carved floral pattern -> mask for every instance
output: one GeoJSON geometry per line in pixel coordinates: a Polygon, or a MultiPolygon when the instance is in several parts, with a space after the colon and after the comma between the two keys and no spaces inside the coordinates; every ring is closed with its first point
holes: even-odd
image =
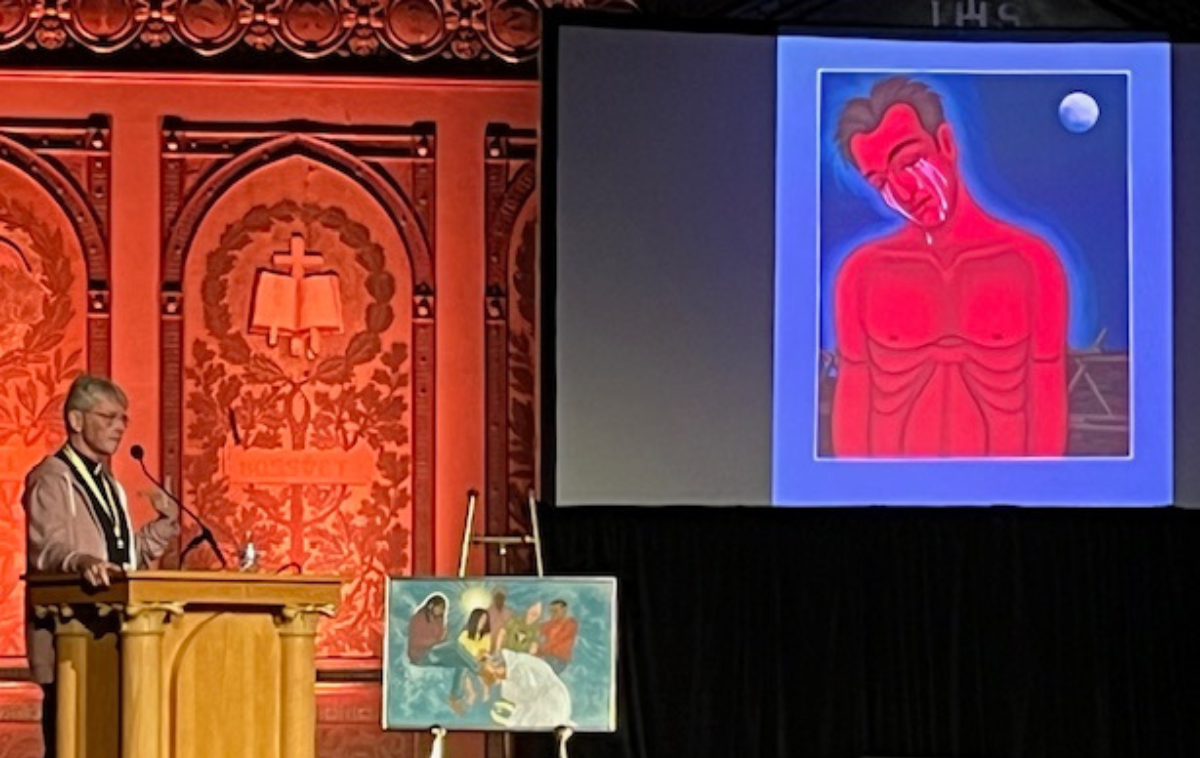
{"type": "Polygon", "coordinates": [[[637,10],[636,0],[0,0],[0,50],[21,46],[51,50],[76,45],[104,54],[131,47],[157,48],[175,42],[209,57],[243,44],[257,51],[282,49],[304,58],[344,55],[392,54],[413,62],[439,58],[479,61],[495,58],[511,63],[533,60],[540,46],[542,8],[555,6],[611,10],[637,10]]]}
{"type": "Polygon", "coordinates": [[[43,755],[41,726],[37,724],[11,723],[0,723],[0,758],[38,758],[43,755]]]}
{"type": "Polygon", "coordinates": [[[401,515],[411,505],[411,473],[409,345],[385,338],[395,318],[396,284],[382,247],[372,239],[369,228],[338,207],[286,200],[251,208],[222,232],[218,246],[206,253],[200,293],[203,299],[204,337],[192,340],[186,374],[188,423],[184,470],[190,500],[210,522],[221,542],[235,549],[248,534],[258,545],[283,546],[273,563],[293,562],[309,572],[340,574],[346,582],[340,613],[322,625],[319,643],[321,656],[365,658],[378,656],[382,646],[383,582],[386,575],[403,571],[409,564],[409,531],[401,515]],[[248,293],[231,292],[229,279],[241,254],[279,227],[321,228],[333,235],[363,273],[368,294],[362,329],[345,340],[345,350],[320,357],[309,370],[297,373],[264,344],[249,341],[232,317],[228,300],[248,293]],[[366,489],[345,484],[239,484],[232,482],[221,460],[234,440],[228,418],[234,413],[242,447],[248,450],[298,451],[307,449],[348,452],[364,443],[375,455],[375,475],[366,489]]]}
{"type": "MultiPolygon", "coordinates": [[[[72,346],[67,332],[75,313],[71,296],[75,279],[60,231],[51,229],[30,207],[0,194],[0,447],[10,451],[25,450],[46,451],[62,443],[64,436],[61,411],[67,385],[81,369],[82,346],[72,346]]],[[[22,586],[18,579],[24,568],[24,514],[20,504],[20,472],[12,471],[0,484],[0,579],[0,655],[18,658],[24,654],[22,586]]]]}
{"type": "MultiPolygon", "coordinates": [[[[63,207],[45,193],[47,183],[56,189],[70,181],[42,156],[9,137],[0,137],[0,151],[6,160],[0,164],[0,661],[9,666],[23,666],[25,649],[23,584],[19,579],[25,568],[25,529],[20,497],[24,473],[44,454],[61,444],[65,437],[60,412],[68,384],[83,369],[86,328],[82,305],[86,302],[84,278],[85,259],[63,207]]],[[[11,132],[29,137],[36,131],[10,124],[11,132]]]]}
{"type": "Polygon", "coordinates": [[[413,749],[414,739],[411,734],[396,732],[383,732],[378,724],[352,725],[334,725],[318,724],[317,735],[317,755],[321,758],[412,758],[419,753],[413,749]]]}
{"type": "Polygon", "coordinates": [[[81,368],[81,347],[64,353],[63,346],[75,311],[71,298],[61,296],[71,292],[75,280],[60,230],[52,229],[33,208],[0,194],[0,445],[14,444],[53,447],[63,440],[61,413],[65,387],[81,368]],[[14,262],[4,260],[19,256],[14,262]]]}

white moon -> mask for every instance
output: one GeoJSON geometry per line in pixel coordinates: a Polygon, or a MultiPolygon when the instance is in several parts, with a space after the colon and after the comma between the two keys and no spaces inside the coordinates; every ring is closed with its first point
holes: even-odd
{"type": "Polygon", "coordinates": [[[1091,130],[1098,120],[1100,113],[1099,106],[1093,97],[1086,93],[1077,91],[1069,94],[1063,98],[1059,106],[1059,117],[1062,124],[1066,129],[1074,133],[1081,134],[1091,130]]]}

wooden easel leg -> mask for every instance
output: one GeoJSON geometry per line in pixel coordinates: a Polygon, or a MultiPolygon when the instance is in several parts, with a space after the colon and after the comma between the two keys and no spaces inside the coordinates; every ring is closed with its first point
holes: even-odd
{"type": "Polygon", "coordinates": [[[468,501],[460,553],[460,559],[458,569],[458,578],[465,578],[469,554],[469,550],[473,540],[473,521],[478,497],[478,493],[473,489],[468,491],[468,501]]]}
{"type": "Polygon", "coordinates": [[[542,546],[540,536],[540,529],[537,512],[537,502],[536,495],[532,487],[528,494],[528,503],[532,533],[532,537],[537,573],[539,577],[544,577],[544,569],[542,553],[542,546]]]}

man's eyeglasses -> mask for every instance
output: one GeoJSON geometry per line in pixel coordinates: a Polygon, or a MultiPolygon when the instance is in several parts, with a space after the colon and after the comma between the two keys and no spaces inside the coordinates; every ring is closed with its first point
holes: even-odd
{"type": "Polygon", "coordinates": [[[102,420],[106,426],[112,426],[119,420],[128,426],[130,419],[128,413],[122,412],[111,412],[103,413],[91,411],[83,411],[84,414],[93,416],[102,420]]]}

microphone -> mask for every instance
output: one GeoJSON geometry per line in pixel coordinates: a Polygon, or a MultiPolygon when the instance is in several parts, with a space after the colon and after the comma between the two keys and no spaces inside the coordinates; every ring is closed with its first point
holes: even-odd
{"type": "Polygon", "coordinates": [[[187,554],[193,549],[204,543],[210,545],[222,568],[227,568],[227,561],[211,530],[199,516],[165,488],[166,487],[149,472],[144,459],[146,453],[140,444],[135,444],[130,447],[130,456],[138,462],[144,475],[186,514],[192,519],[200,531],[188,544],[180,555],[180,567],[182,567],[187,554]]]}

